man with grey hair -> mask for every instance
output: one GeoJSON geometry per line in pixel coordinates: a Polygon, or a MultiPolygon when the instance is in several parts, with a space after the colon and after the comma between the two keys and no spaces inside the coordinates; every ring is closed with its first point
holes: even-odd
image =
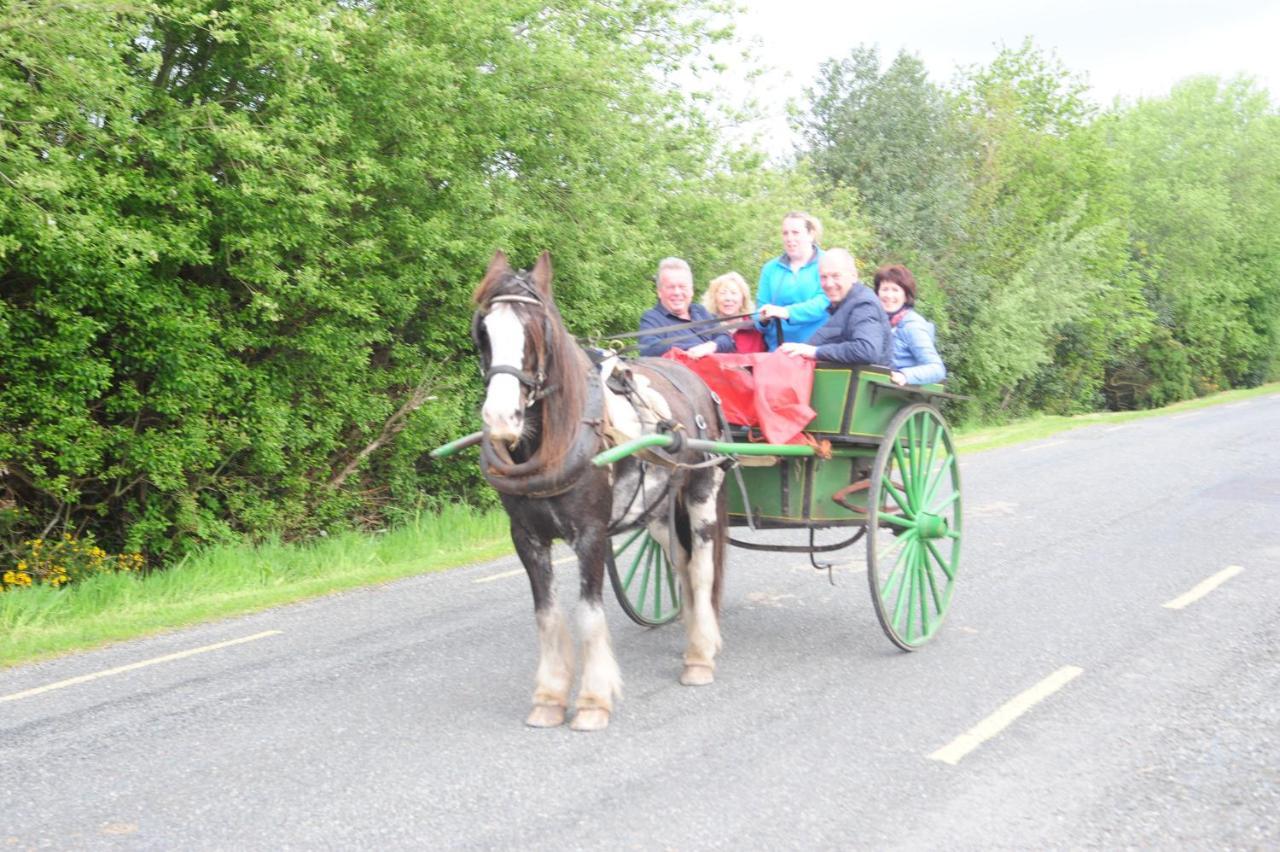
{"type": "Polygon", "coordinates": [[[722,328],[711,324],[688,328],[679,327],[684,325],[714,319],[704,306],[693,301],[693,276],[689,264],[681,258],[667,257],[659,263],[656,277],[658,303],[641,317],[639,331],[643,333],[639,336],[640,355],[645,356],[660,356],[672,348],[684,349],[692,358],[699,358],[714,352],[733,352],[734,348],[732,337],[722,328]]]}
{"type": "Polygon", "coordinates": [[[846,249],[828,249],[819,262],[819,278],[823,291],[830,300],[829,319],[804,343],[783,343],[778,351],[806,358],[845,364],[864,364],[889,365],[891,360],[892,330],[886,314],[874,292],[859,282],[855,259],[846,249]]]}

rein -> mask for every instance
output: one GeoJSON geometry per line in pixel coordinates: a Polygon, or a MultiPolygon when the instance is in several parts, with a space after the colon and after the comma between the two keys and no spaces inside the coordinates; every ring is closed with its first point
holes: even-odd
{"type": "Polygon", "coordinates": [[[741,320],[749,320],[754,314],[746,313],[725,317],[714,317],[704,320],[699,320],[645,329],[640,331],[619,333],[611,335],[589,335],[577,339],[580,344],[593,345],[599,341],[622,341],[652,335],[662,335],[668,332],[695,329],[714,332],[724,331],[729,332],[754,327],[754,322],[737,322],[741,320]]]}

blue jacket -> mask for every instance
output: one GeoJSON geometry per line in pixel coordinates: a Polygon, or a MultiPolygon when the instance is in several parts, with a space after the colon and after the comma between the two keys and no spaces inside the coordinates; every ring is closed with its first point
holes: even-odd
{"type": "MultiPolygon", "coordinates": [[[[818,263],[823,252],[815,247],[814,256],[796,272],[791,271],[788,257],[784,254],[767,262],[761,270],[756,299],[758,305],[772,304],[788,308],[790,317],[782,321],[784,342],[806,342],[827,321],[829,301],[821,288],[818,273],[818,263]]],[[[772,351],[778,347],[777,333],[774,320],[762,324],[757,314],[756,324],[764,333],[768,349],[772,351]]]]}
{"type": "Polygon", "coordinates": [[[892,368],[903,373],[908,384],[920,385],[944,381],[946,375],[946,368],[935,346],[935,326],[913,309],[906,308],[898,325],[893,328],[892,368]]]}
{"type": "MultiPolygon", "coordinates": [[[[716,341],[716,352],[734,352],[733,338],[720,327],[712,325],[691,329],[676,329],[655,334],[645,334],[639,337],[640,355],[647,357],[659,357],[671,348],[688,349],[707,341],[716,341]]],[[[694,303],[689,306],[690,319],[684,319],[668,312],[660,302],[643,314],[639,326],[640,331],[713,318],[709,311],[701,304],[694,303]]]]}
{"type": "Polygon", "coordinates": [[[843,300],[829,307],[829,320],[807,342],[817,348],[815,355],[816,360],[848,364],[870,364],[887,366],[891,357],[892,331],[886,314],[874,292],[862,283],[855,283],[843,300]]]}

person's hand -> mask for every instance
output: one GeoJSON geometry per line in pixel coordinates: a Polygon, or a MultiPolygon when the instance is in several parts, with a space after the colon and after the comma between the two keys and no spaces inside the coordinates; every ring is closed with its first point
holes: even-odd
{"type": "Polygon", "coordinates": [[[784,354],[812,359],[816,359],[816,347],[805,343],[788,342],[778,346],[778,351],[783,352],[784,354]]]}
{"type": "Polygon", "coordinates": [[[902,372],[896,371],[891,371],[891,381],[895,384],[901,386],[906,385],[906,377],[902,372]]]}
{"type": "Polygon", "coordinates": [[[789,311],[786,307],[770,304],[766,304],[759,309],[759,316],[761,321],[776,318],[785,320],[789,318],[789,311]]]}
{"type": "Polygon", "coordinates": [[[716,351],[716,341],[706,341],[686,350],[687,354],[694,359],[699,359],[716,351]]]}

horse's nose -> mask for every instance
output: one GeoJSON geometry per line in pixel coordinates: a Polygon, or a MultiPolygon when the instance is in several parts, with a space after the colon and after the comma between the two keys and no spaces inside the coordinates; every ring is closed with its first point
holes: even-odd
{"type": "Polygon", "coordinates": [[[522,418],[518,413],[504,412],[493,412],[487,405],[483,411],[483,420],[492,439],[511,444],[517,441],[522,430],[522,418]]]}
{"type": "Polygon", "coordinates": [[[501,387],[506,383],[499,380],[511,378],[506,376],[499,376],[494,378],[482,409],[482,418],[492,439],[512,443],[519,439],[523,426],[523,416],[518,405],[519,387],[512,378],[513,388],[501,387]]]}

